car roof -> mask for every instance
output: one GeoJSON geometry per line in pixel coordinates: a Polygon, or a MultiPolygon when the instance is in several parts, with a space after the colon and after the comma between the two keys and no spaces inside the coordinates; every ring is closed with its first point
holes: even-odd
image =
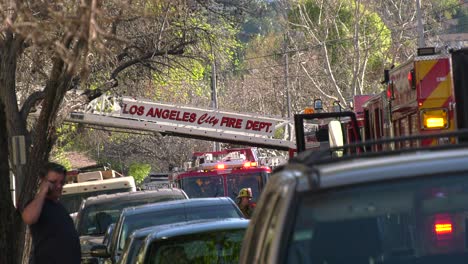
{"type": "Polygon", "coordinates": [[[214,207],[222,205],[232,205],[235,203],[228,197],[219,197],[217,198],[200,198],[181,200],[169,201],[167,202],[150,204],[134,207],[125,208],[122,212],[122,216],[127,216],[131,215],[142,214],[155,211],[161,211],[174,209],[178,209],[190,207],[195,207],[214,206],[214,207]]]}
{"type": "Polygon", "coordinates": [[[468,171],[468,149],[453,149],[451,150],[423,151],[417,151],[409,153],[397,154],[377,157],[359,158],[337,161],[332,163],[318,164],[306,173],[292,173],[302,180],[305,178],[314,184],[301,184],[300,190],[308,190],[312,188],[330,188],[365,183],[432,175],[440,173],[446,173],[464,171],[468,171]]]}
{"type": "Polygon", "coordinates": [[[112,194],[105,194],[92,197],[86,199],[85,202],[86,206],[100,204],[111,203],[115,203],[120,201],[129,200],[135,200],[147,198],[151,197],[155,197],[171,195],[183,195],[185,196],[184,192],[180,189],[174,188],[162,188],[155,190],[140,191],[132,192],[124,192],[112,194]]]}
{"type": "Polygon", "coordinates": [[[225,219],[210,220],[202,221],[198,221],[186,222],[182,225],[168,226],[156,230],[149,235],[148,234],[147,243],[151,243],[152,241],[164,238],[164,239],[176,236],[195,234],[213,231],[220,230],[238,229],[247,228],[250,221],[245,219],[231,218],[225,219]]]}
{"type": "Polygon", "coordinates": [[[202,219],[200,220],[195,220],[185,221],[168,224],[153,226],[147,227],[133,231],[131,235],[129,237],[135,238],[139,238],[138,239],[147,237],[150,234],[154,232],[171,228],[175,227],[188,225],[198,223],[204,223],[216,221],[217,220],[209,219],[202,219]]]}

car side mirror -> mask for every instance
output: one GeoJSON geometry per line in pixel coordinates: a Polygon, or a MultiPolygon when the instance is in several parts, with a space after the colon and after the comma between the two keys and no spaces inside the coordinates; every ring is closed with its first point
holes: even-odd
{"type": "Polygon", "coordinates": [[[102,244],[97,244],[99,245],[95,245],[92,247],[90,252],[92,257],[103,258],[109,258],[110,256],[110,255],[107,249],[107,246],[102,244]]]}

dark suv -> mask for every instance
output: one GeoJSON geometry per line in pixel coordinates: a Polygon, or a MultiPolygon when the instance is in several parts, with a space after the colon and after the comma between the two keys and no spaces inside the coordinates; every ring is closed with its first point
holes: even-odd
{"type": "Polygon", "coordinates": [[[368,157],[355,158],[349,157],[329,162],[322,161],[317,163],[312,152],[301,155],[274,173],[259,201],[243,242],[240,263],[263,263],[267,264],[280,263],[377,263],[382,264],[425,263],[465,263],[468,258],[468,149],[425,150],[368,157]]]}

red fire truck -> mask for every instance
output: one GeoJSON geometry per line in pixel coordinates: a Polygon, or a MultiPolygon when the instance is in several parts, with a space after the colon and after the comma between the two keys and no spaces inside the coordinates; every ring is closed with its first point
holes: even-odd
{"type": "Polygon", "coordinates": [[[255,148],[248,148],[244,149],[228,149],[217,152],[200,152],[194,153],[192,160],[186,167],[184,172],[178,173],[173,176],[173,180],[177,186],[185,191],[190,198],[217,197],[230,197],[234,200],[242,188],[251,188],[253,195],[253,202],[257,200],[269,177],[271,172],[271,168],[259,165],[259,160],[257,156],[257,152],[255,148]]]}
{"type": "MultiPolygon", "coordinates": [[[[418,56],[401,65],[386,72],[385,77],[386,91],[371,97],[362,105],[364,118],[363,131],[364,129],[363,140],[370,140],[415,135],[424,135],[452,131],[452,130],[468,128],[468,76],[465,71],[468,67],[468,49],[463,49],[442,54],[437,54],[433,48],[418,49],[418,56]]],[[[447,144],[451,139],[446,138],[437,140],[433,139],[418,140],[401,142],[394,145],[395,148],[401,148],[434,145],[442,141],[447,144]]],[[[373,146],[373,151],[381,150],[387,146],[373,146]]]]}

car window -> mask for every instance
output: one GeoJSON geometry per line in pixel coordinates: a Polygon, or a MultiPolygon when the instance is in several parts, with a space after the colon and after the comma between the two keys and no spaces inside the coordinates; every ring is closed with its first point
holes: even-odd
{"type": "Polygon", "coordinates": [[[389,182],[331,190],[318,193],[305,193],[300,196],[294,229],[289,239],[289,246],[287,252],[287,263],[378,263],[382,264],[441,263],[464,263],[468,257],[466,242],[468,238],[468,178],[464,175],[441,175],[394,182],[389,182]]]}
{"type": "Polygon", "coordinates": [[[182,222],[186,220],[185,212],[183,208],[176,210],[165,210],[154,212],[143,213],[134,215],[126,216],[124,222],[122,226],[121,233],[118,243],[118,251],[122,251],[125,247],[125,244],[128,237],[133,231],[147,227],[161,225],[169,224],[171,223],[182,222]]]}
{"type": "Polygon", "coordinates": [[[223,178],[220,176],[203,176],[201,177],[193,177],[185,178],[180,181],[180,184],[182,188],[190,198],[198,198],[217,197],[221,197],[225,196],[224,191],[224,187],[223,178]]]}
{"type": "Polygon", "coordinates": [[[128,253],[128,258],[126,263],[129,264],[135,263],[137,255],[142,245],[145,238],[146,237],[140,237],[142,238],[138,238],[134,239],[132,244],[128,250],[127,255],[128,253]]]}
{"type": "Polygon", "coordinates": [[[262,186],[262,172],[257,172],[253,173],[249,173],[235,174],[230,174],[225,177],[227,177],[228,195],[231,199],[236,200],[240,190],[243,188],[250,188],[252,192],[253,199],[254,203],[260,197],[260,193],[262,186]]]}
{"type": "Polygon", "coordinates": [[[144,263],[153,264],[173,264],[176,259],[178,264],[201,263],[216,263],[235,264],[239,263],[239,256],[245,229],[236,229],[232,230],[220,230],[204,233],[199,233],[191,235],[179,236],[171,239],[159,240],[152,243],[147,254],[148,258],[144,263]]]}
{"type": "Polygon", "coordinates": [[[124,208],[144,205],[145,204],[155,203],[173,200],[186,199],[182,194],[176,195],[170,194],[172,195],[161,195],[150,197],[145,197],[138,199],[111,201],[104,203],[96,204],[85,207],[81,213],[78,225],[78,230],[80,235],[103,235],[106,231],[109,225],[116,222],[121,212],[124,208]]]}

